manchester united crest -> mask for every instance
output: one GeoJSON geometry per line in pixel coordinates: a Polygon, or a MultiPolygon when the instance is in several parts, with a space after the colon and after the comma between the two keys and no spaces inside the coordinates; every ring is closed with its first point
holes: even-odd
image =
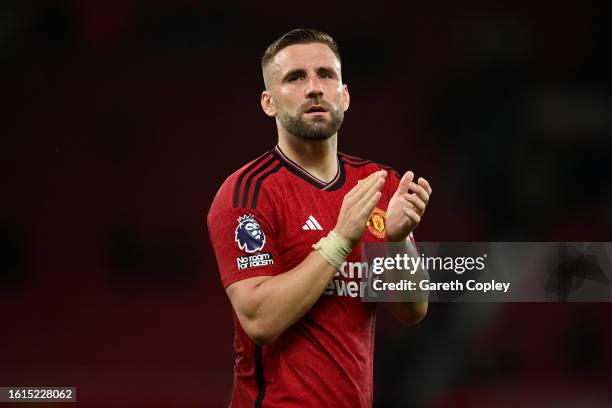
{"type": "Polygon", "coordinates": [[[377,207],[375,207],[370,216],[367,222],[367,226],[369,231],[375,236],[381,239],[385,238],[385,222],[386,212],[382,210],[377,207]]]}

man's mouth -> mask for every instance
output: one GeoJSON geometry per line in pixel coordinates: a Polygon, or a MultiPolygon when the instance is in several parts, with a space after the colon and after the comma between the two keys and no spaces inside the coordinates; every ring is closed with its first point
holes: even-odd
{"type": "Polygon", "coordinates": [[[313,105],[306,110],[305,113],[308,114],[318,116],[318,115],[322,115],[328,112],[322,105],[320,105],[316,104],[318,105],[313,105]]]}

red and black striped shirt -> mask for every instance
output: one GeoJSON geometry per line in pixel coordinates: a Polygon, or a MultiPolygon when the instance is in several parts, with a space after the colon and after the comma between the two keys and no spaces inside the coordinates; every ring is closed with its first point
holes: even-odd
{"type": "MultiPolygon", "coordinates": [[[[389,172],[380,200],[366,228],[362,241],[385,241],[384,218],[388,203],[399,184],[399,176],[391,168],[341,153],[337,155],[338,171],[333,180],[327,183],[314,177],[288,158],[277,146],[231,175],[223,184],[214,199],[207,218],[208,229],[219,267],[222,284],[226,287],[237,281],[257,276],[273,276],[294,268],[313,250],[312,245],[334,228],[344,196],[358,181],[383,168],[389,172]]],[[[324,293],[311,310],[270,345],[262,347],[255,344],[243,330],[234,312],[235,342],[234,386],[231,403],[232,407],[280,407],[303,406],[371,407],[373,400],[373,367],[375,303],[361,303],[362,281],[361,249],[358,244],[330,282],[324,293]]]]}

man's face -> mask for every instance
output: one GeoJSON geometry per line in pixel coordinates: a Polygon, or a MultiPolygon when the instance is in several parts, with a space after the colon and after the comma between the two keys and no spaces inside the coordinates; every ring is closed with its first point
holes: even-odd
{"type": "Polygon", "coordinates": [[[328,46],[321,43],[291,45],[281,50],[267,65],[264,73],[268,90],[263,93],[269,95],[269,110],[264,109],[268,115],[276,117],[278,123],[292,135],[309,140],[324,140],[337,133],[349,104],[348,88],[342,83],[340,62],[328,46]]]}

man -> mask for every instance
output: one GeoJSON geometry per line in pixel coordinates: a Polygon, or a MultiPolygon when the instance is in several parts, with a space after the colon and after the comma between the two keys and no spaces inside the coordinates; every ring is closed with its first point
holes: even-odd
{"type": "MultiPolygon", "coordinates": [[[[373,400],[372,384],[375,317],[375,304],[359,301],[363,291],[360,281],[361,241],[410,241],[409,236],[420,221],[432,191],[428,182],[420,177],[416,183],[410,170],[400,179],[390,168],[337,152],[337,134],[350,101],[348,89],[342,82],[340,57],[336,43],[328,34],[312,30],[297,29],[285,34],[269,47],[261,60],[266,90],[260,95],[264,113],[275,119],[278,131],[278,145],[231,175],[222,185],[213,202],[207,220],[210,238],[216,254],[222,281],[234,310],[236,360],[232,407],[268,406],[273,407],[307,406],[370,407],[373,400]]],[[[427,303],[388,303],[395,316],[405,324],[414,324],[426,315],[427,303]]]]}

